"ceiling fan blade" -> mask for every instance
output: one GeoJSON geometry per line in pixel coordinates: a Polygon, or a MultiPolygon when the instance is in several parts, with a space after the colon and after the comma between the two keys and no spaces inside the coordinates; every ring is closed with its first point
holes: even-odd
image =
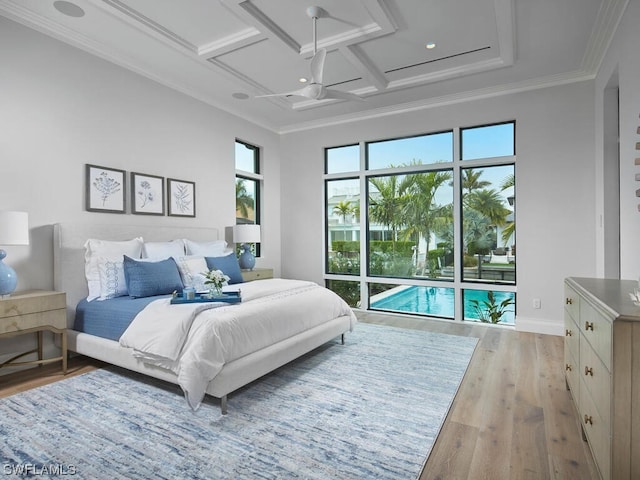
{"type": "Polygon", "coordinates": [[[341,91],[332,89],[325,89],[322,99],[338,99],[347,100],[362,101],[366,101],[366,99],[355,94],[348,92],[341,91]]]}
{"type": "Polygon", "coordinates": [[[298,96],[307,97],[306,91],[305,89],[301,89],[299,90],[281,93],[272,94],[260,95],[253,97],[256,98],[274,97],[293,96],[298,96]]]}
{"type": "Polygon", "coordinates": [[[312,80],[310,81],[313,83],[322,84],[323,78],[323,73],[324,65],[326,57],[326,49],[318,49],[314,55],[311,61],[311,65],[310,67],[312,80]]]}

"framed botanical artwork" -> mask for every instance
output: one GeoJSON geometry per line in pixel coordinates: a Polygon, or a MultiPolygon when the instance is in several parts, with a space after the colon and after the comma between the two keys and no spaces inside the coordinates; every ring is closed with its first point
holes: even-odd
{"type": "Polygon", "coordinates": [[[131,172],[131,211],[133,214],[156,215],[164,215],[165,211],[164,194],[164,177],[139,173],[135,172],[131,172]]]}
{"type": "Polygon", "coordinates": [[[126,172],[122,170],[88,164],[86,164],[86,189],[85,196],[86,210],[93,212],[118,213],[125,213],[126,183],[126,172]]]}
{"type": "Polygon", "coordinates": [[[196,217],[195,204],[195,182],[167,178],[168,216],[196,217]]]}

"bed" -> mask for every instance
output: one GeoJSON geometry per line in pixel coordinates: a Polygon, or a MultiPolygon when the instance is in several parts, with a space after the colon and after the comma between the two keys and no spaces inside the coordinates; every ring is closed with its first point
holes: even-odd
{"type": "MultiPolygon", "coordinates": [[[[200,228],[62,223],[54,225],[53,239],[54,269],[54,288],[67,294],[68,347],[71,351],[159,379],[181,385],[179,375],[165,365],[148,363],[148,359],[135,356],[132,348],[123,346],[120,341],[95,334],[75,330],[76,307],[88,294],[87,280],[85,276],[85,242],[89,239],[100,239],[114,241],[123,241],[142,236],[145,242],[163,242],[184,238],[205,242],[221,237],[216,228],[200,228]]],[[[320,323],[316,322],[300,331],[271,334],[267,345],[261,338],[259,348],[245,353],[240,350],[226,358],[213,378],[207,381],[204,390],[206,394],[219,400],[222,413],[226,415],[228,394],[322,345],[339,337],[344,343],[344,334],[352,330],[356,320],[352,311],[344,303],[345,308],[333,308],[320,323]]],[[[289,281],[274,279],[272,285],[268,280],[234,285],[243,291],[242,308],[249,308],[255,301],[251,298],[268,294],[271,285],[279,289],[289,281]],[[249,301],[244,301],[245,295],[249,295],[249,301]]],[[[253,305],[254,313],[259,313],[284,324],[286,316],[296,315],[294,307],[291,315],[267,310],[279,304],[281,309],[284,301],[262,301],[259,310],[253,305]]],[[[335,295],[326,289],[316,286],[311,291],[315,295],[335,295]]],[[[190,330],[197,330],[194,325],[198,318],[219,309],[211,309],[198,314],[190,330]]],[[[220,308],[219,312],[229,311],[230,307],[220,308]]],[[[291,322],[297,322],[300,318],[292,318],[291,322]]],[[[304,290],[306,285],[296,285],[304,290]]],[[[234,315],[241,310],[233,310],[234,315]]],[[[297,331],[302,328],[296,324],[297,331]]]]}

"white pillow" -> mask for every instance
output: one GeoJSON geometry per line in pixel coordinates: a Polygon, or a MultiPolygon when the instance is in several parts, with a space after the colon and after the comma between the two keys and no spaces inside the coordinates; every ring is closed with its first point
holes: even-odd
{"type": "Polygon", "coordinates": [[[193,287],[198,292],[205,291],[209,288],[204,284],[205,278],[201,273],[209,271],[205,258],[202,256],[183,256],[175,259],[181,276],[184,287],[193,287]]]}
{"type": "Polygon", "coordinates": [[[227,243],[223,240],[218,240],[207,242],[195,242],[184,238],[186,249],[186,256],[194,255],[198,255],[210,257],[221,256],[224,254],[227,243]]]}
{"type": "Polygon", "coordinates": [[[126,295],[128,294],[126,282],[124,274],[123,261],[121,260],[111,260],[104,258],[98,258],[98,267],[100,279],[100,295],[98,300],[104,300],[126,295]]]}
{"type": "Polygon", "coordinates": [[[145,242],[143,246],[143,252],[142,257],[157,261],[166,259],[170,257],[177,258],[185,255],[185,249],[183,239],[178,239],[166,242],[145,242]]]}
{"type": "Polygon", "coordinates": [[[86,300],[90,301],[100,297],[101,293],[100,275],[98,265],[98,260],[102,258],[110,260],[117,260],[122,261],[124,255],[137,259],[141,256],[143,241],[142,237],[138,237],[128,241],[110,241],[95,239],[90,239],[85,242],[85,273],[89,294],[86,300]]]}

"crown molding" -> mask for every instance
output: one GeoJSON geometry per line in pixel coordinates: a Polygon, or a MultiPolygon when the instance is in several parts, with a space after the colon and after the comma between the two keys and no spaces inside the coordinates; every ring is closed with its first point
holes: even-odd
{"type": "Polygon", "coordinates": [[[568,73],[508,84],[489,87],[482,89],[437,97],[361,112],[333,117],[334,118],[293,124],[280,127],[276,133],[281,134],[287,134],[342,125],[359,121],[369,120],[412,112],[501,96],[575,83],[594,79],[596,75],[580,71],[568,73]]]}
{"type": "Polygon", "coordinates": [[[605,54],[610,45],[616,30],[628,5],[629,0],[606,0],[601,5],[582,60],[582,69],[595,75],[599,70],[605,54]]]}

